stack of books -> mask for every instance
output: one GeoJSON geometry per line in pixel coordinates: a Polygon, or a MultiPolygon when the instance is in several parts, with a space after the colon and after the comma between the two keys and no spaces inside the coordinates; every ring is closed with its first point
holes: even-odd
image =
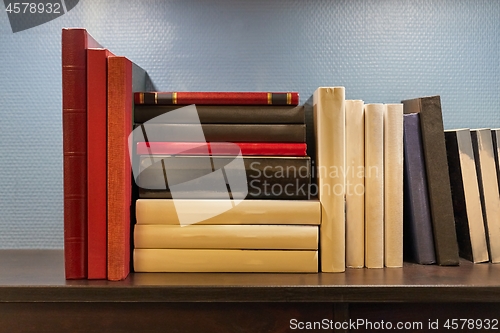
{"type": "Polygon", "coordinates": [[[141,92],[134,95],[134,130],[130,138],[133,173],[138,189],[138,199],[135,204],[136,222],[134,230],[134,271],[139,272],[318,272],[318,245],[320,217],[320,201],[310,200],[311,178],[311,164],[306,152],[306,133],[304,107],[298,105],[298,93],[238,92],[141,92]]]}

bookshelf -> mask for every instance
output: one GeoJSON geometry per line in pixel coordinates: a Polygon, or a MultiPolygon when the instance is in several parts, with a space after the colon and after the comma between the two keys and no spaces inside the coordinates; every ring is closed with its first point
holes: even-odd
{"type": "Polygon", "coordinates": [[[172,273],[132,273],[125,281],[113,282],[101,280],[64,280],[63,252],[59,250],[1,250],[0,258],[0,331],[21,324],[24,332],[34,332],[43,328],[54,332],[71,330],[80,331],[137,332],[166,332],[165,327],[185,332],[290,332],[290,320],[294,318],[302,322],[327,319],[341,322],[360,318],[373,321],[409,321],[426,323],[437,318],[442,323],[451,318],[500,319],[500,265],[486,264],[473,264],[464,260],[459,267],[424,266],[406,263],[403,269],[347,269],[346,273],[292,274],[216,274],[172,273]]]}

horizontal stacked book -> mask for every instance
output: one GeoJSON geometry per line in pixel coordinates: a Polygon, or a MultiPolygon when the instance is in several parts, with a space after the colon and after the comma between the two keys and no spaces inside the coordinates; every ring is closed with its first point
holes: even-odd
{"type": "Polygon", "coordinates": [[[139,272],[317,272],[320,213],[319,201],[310,199],[311,179],[311,162],[306,153],[304,106],[298,106],[298,93],[202,92],[143,92],[134,94],[134,130],[130,140],[134,178],[138,187],[138,199],[136,203],[136,223],[134,231],[134,271],[139,272]]]}

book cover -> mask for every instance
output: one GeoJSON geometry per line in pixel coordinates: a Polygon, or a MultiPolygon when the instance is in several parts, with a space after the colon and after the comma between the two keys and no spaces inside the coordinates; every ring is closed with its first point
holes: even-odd
{"type": "Polygon", "coordinates": [[[500,197],[498,185],[496,167],[494,157],[492,138],[490,129],[478,129],[470,131],[471,136],[479,188],[479,192],[481,200],[483,216],[490,260],[493,263],[500,263],[500,197]]]}
{"type": "Polygon", "coordinates": [[[427,187],[427,180],[420,128],[419,114],[415,113],[404,114],[404,136],[403,140],[404,144],[404,210],[404,254],[406,258],[419,264],[432,264],[436,263],[430,206],[427,187]]]}
{"type": "Polygon", "coordinates": [[[179,214],[190,214],[192,221],[198,221],[197,224],[210,225],[268,224],[281,225],[319,225],[321,220],[321,207],[318,200],[245,200],[234,206],[227,200],[210,199],[206,200],[186,199],[181,200],[161,199],[138,199],[136,203],[136,216],[137,224],[160,225],[180,225],[179,214]],[[222,213],[212,215],[213,211],[222,213]]]}
{"type": "Polygon", "coordinates": [[[318,252],[307,250],[228,250],[206,249],[134,249],[134,268],[135,272],[240,272],[263,273],[314,273],[318,272],[318,252]]]}
{"type": "Polygon", "coordinates": [[[232,163],[235,157],[219,156],[181,156],[151,155],[149,156],[141,156],[137,182],[140,198],[163,198],[170,199],[174,195],[174,199],[222,199],[227,197],[228,193],[234,198],[243,196],[247,199],[309,199],[311,190],[310,181],[310,157],[277,157],[247,156],[239,158],[243,161],[244,167],[240,169],[238,164],[232,163]],[[221,180],[215,175],[219,170],[223,171],[227,180],[241,175],[247,181],[242,188],[227,188],[228,182],[224,187],[217,183],[221,180]],[[242,193],[243,189],[248,193],[242,193]]]}
{"type": "MultiPolygon", "coordinates": [[[[304,106],[252,106],[248,105],[244,106],[232,105],[196,105],[199,121],[203,124],[215,123],[216,124],[305,124],[305,117],[304,106]]],[[[134,110],[134,123],[156,122],[154,118],[178,109],[184,106],[176,105],[135,105],[134,110]]],[[[189,123],[193,120],[189,117],[169,117],[170,123],[189,123]]],[[[167,119],[163,117],[160,119],[167,119]]]]}
{"type": "Polygon", "coordinates": [[[384,116],[384,221],[384,263],[386,267],[403,267],[403,104],[386,104],[384,116]]]}
{"type": "Polygon", "coordinates": [[[364,155],[365,151],[364,126],[364,102],[360,100],[345,100],[346,134],[346,237],[346,267],[359,268],[364,267],[364,243],[365,235],[364,230],[365,226],[364,207],[364,155]]]}
{"type": "Polygon", "coordinates": [[[209,142],[205,143],[193,142],[138,142],[136,153],[139,155],[168,155],[172,154],[181,155],[233,155],[241,152],[242,155],[259,156],[306,156],[307,147],[305,143],[269,143],[239,142],[235,143],[219,142],[209,142]],[[240,151],[235,151],[238,147],[240,151]]]}
{"type": "Polygon", "coordinates": [[[298,92],[136,92],[134,95],[134,101],[136,105],[188,105],[192,104],[209,105],[292,105],[296,106],[299,102],[299,96],[298,92]]]}
{"type": "Polygon", "coordinates": [[[484,262],[489,260],[481,202],[475,161],[470,131],[469,129],[445,130],[445,136],[453,204],[456,230],[460,256],[476,263],[480,262],[484,262]]]}
{"type": "Polygon", "coordinates": [[[63,147],[63,174],[64,220],[64,240],[65,274],[66,279],[81,279],[87,277],[87,59],[86,48],[100,48],[99,43],[84,29],[62,29],[61,57],[62,61],[62,103],[63,147]]]}
{"type": "Polygon", "coordinates": [[[454,221],[453,205],[451,195],[451,189],[448,171],[448,166],[444,133],[443,120],[441,108],[440,96],[430,96],[403,101],[404,109],[404,114],[413,113],[419,113],[424,156],[428,186],[429,198],[433,228],[435,248],[437,261],[439,265],[459,265],[458,245],[454,221]]]}
{"type": "Polygon", "coordinates": [[[316,150],[316,176],[318,180],[318,189],[319,199],[322,205],[321,225],[320,230],[321,272],[345,272],[345,235],[345,173],[341,172],[345,169],[345,87],[320,87],[313,93],[313,115],[315,128],[316,150]]]}
{"type": "Polygon", "coordinates": [[[384,161],[384,115],[386,107],[384,104],[365,104],[365,266],[368,268],[384,268],[384,161]]]}
{"type": "Polygon", "coordinates": [[[108,101],[107,114],[107,193],[108,200],[107,205],[108,236],[107,271],[109,280],[122,280],[128,276],[130,269],[130,233],[131,177],[131,167],[128,152],[128,136],[132,129],[132,63],[126,57],[110,56],[108,60],[108,82],[107,97],[108,101]]]}
{"type": "Polygon", "coordinates": [[[134,231],[134,245],[135,249],[145,248],[154,249],[223,249],[298,250],[318,250],[319,233],[317,226],[293,225],[189,225],[185,226],[165,225],[141,225],[137,224],[134,231]]]}
{"type": "MultiPolygon", "coordinates": [[[[285,142],[306,143],[306,129],[305,124],[201,124],[201,125],[206,142],[285,142]]],[[[172,141],[181,142],[187,142],[198,141],[199,124],[151,124],[147,123],[142,125],[142,133],[146,133],[148,142],[168,142],[172,141]]],[[[140,140],[133,136],[136,142],[140,140]]],[[[140,141],[144,141],[141,134],[140,141]]]]}
{"type": "Polygon", "coordinates": [[[107,57],[114,55],[106,49],[87,49],[87,105],[88,109],[87,120],[87,169],[88,199],[87,203],[88,229],[88,279],[107,279],[107,273],[107,199],[106,195],[107,185],[106,168],[107,112],[107,57]]]}

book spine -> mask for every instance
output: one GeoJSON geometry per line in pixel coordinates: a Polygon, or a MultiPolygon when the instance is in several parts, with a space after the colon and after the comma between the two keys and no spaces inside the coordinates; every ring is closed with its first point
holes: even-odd
{"type": "Polygon", "coordinates": [[[88,279],[107,279],[107,223],[106,208],[107,204],[106,191],[106,158],[107,84],[107,58],[111,53],[104,49],[87,49],[87,103],[88,107],[87,120],[87,130],[89,134],[87,138],[87,166],[88,204],[87,208],[88,222],[88,279]]]}
{"type": "Polygon", "coordinates": [[[445,136],[453,204],[456,230],[460,256],[474,262],[483,262],[489,260],[480,196],[471,138],[469,129],[463,129],[461,130],[455,130],[445,131],[445,136]]]}
{"type": "Polygon", "coordinates": [[[299,101],[299,96],[298,92],[136,92],[134,95],[134,103],[140,105],[185,105],[196,104],[207,105],[298,105],[299,101]]]}
{"type": "Polygon", "coordinates": [[[386,267],[402,267],[403,263],[403,104],[387,104],[384,116],[384,217],[384,261],[386,267]]]}
{"type": "Polygon", "coordinates": [[[364,103],[360,100],[345,100],[346,116],[346,174],[346,267],[359,268],[364,267],[364,242],[365,236],[364,231],[365,227],[364,208],[364,154],[365,150],[364,133],[364,103]]]}
{"type": "Polygon", "coordinates": [[[88,46],[99,46],[84,29],[62,29],[62,109],[63,141],[63,173],[64,183],[63,187],[64,205],[64,239],[65,273],[66,279],[81,279],[87,277],[87,164],[87,117],[86,50],[88,46]]]}
{"type": "MultiPolygon", "coordinates": [[[[266,124],[201,124],[202,132],[199,125],[187,124],[148,124],[139,125],[143,127],[142,133],[147,133],[147,141],[152,142],[168,142],[172,141],[179,142],[187,142],[200,141],[200,134],[204,135],[205,141],[222,142],[286,142],[305,143],[306,128],[304,124],[300,125],[296,124],[278,124],[274,125],[266,124]]],[[[134,138],[135,142],[140,141],[144,141],[141,134],[141,139],[134,138]]]]}
{"type": "Polygon", "coordinates": [[[459,265],[458,245],[454,221],[453,206],[452,202],[445,143],[443,122],[440,99],[439,95],[403,101],[404,109],[404,113],[419,113],[426,171],[428,182],[429,199],[431,212],[437,261],[439,265],[459,265]]]}
{"type": "Polygon", "coordinates": [[[108,57],[108,98],[107,129],[108,133],[107,148],[108,153],[107,160],[107,178],[108,200],[107,212],[108,224],[108,280],[121,280],[127,277],[130,267],[130,215],[131,193],[131,167],[128,152],[128,136],[132,129],[132,63],[124,57],[113,57],[108,57]]]}
{"type": "Polygon", "coordinates": [[[228,199],[216,200],[196,200],[191,199],[177,200],[164,199],[153,200],[139,199],[136,203],[137,224],[180,225],[179,216],[185,214],[196,216],[203,211],[205,215],[199,220],[198,224],[211,225],[267,224],[271,221],[276,225],[319,225],[321,217],[321,208],[318,200],[244,200],[235,206],[228,207],[228,199]],[[198,207],[194,211],[192,207],[198,207]]]}
{"type": "MultiPolygon", "coordinates": [[[[208,178],[212,172],[220,169],[234,176],[240,175],[242,170],[235,169],[230,165],[235,157],[214,157],[210,158],[201,156],[158,156],[142,156],[137,183],[140,189],[140,198],[163,198],[168,199],[172,198],[171,188],[175,188],[175,198],[194,199],[201,199],[206,198],[219,199],[226,198],[228,194],[227,188],[218,186],[218,181],[216,177],[208,178]],[[186,188],[179,188],[180,184],[185,184],[186,188]]],[[[243,157],[246,181],[245,187],[247,199],[309,199],[311,191],[310,158],[306,157],[287,158],[283,157],[243,157]]],[[[231,189],[231,197],[246,195],[238,190],[231,189]]]]}
{"type": "Polygon", "coordinates": [[[199,143],[195,142],[138,142],[136,153],[139,155],[168,155],[172,154],[181,155],[207,155],[209,152],[211,156],[232,155],[234,156],[240,153],[245,156],[306,156],[306,150],[307,148],[305,143],[263,143],[241,142],[234,143],[218,142],[199,143]]]}
{"type": "Polygon", "coordinates": [[[272,273],[313,273],[318,271],[318,251],[301,251],[289,250],[285,251],[273,250],[225,250],[203,249],[134,249],[134,268],[135,272],[250,272],[255,273],[260,272],[272,273]]]}
{"type": "MultiPolygon", "coordinates": [[[[196,105],[196,108],[200,123],[205,124],[213,123],[216,124],[305,124],[305,117],[304,106],[261,106],[213,105],[196,105]]],[[[178,105],[171,106],[165,105],[136,105],[134,109],[134,123],[156,122],[154,118],[172,111],[177,110],[183,107],[178,105]]],[[[176,116],[167,118],[172,123],[193,123],[191,117],[176,116]]],[[[165,121],[166,117],[161,117],[161,122],[165,121]]]]}
{"type": "Polygon", "coordinates": [[[496,180],[497,173],[494,158],[493,146],[490,129],[482,129],[480,130],[471,130],[472,145],[474,152],[479,190],[482,204],[483,218],[484,220],[490,258],[492,263],[500,263],[500,199],[497,178],[496,180]]]}
{"type": "Polygon", "coordinates": [[[283,250],[318,250],[318,226],[288,225],[193,225],[185,226],[163,225],[136,225],[134,232],[134,249],[146,248],[155,249],[166,248],[164,249],[240,249],[283,250]]]}
{"type": "Polygon", "coordinates": [[[317,171],[319,199],[322,205],[322,220],[320,230],[321,256],[321,271],[326,272],[345,272],[345,172],[331,172],[337,170],[345,170],[345,87],[320,87],[313,93],[313,115],[314,119],[317,157],[317,171]]]}
{"type": "Polygon", "coordinates": [[[436,262],[429,200],[427,186],[427,181],[420,128],[419,113],[404,114],[404,201],[404,226],[405,248],[408,252],[408,257],[412,260],[420,264],[432,264],[436,262]]]}
{"type": "Polygon", "coordinates": [[[365,264],[367,268],[384,268],[384,120],[385,104],[366,104],[365,107],[365,264]]]}

